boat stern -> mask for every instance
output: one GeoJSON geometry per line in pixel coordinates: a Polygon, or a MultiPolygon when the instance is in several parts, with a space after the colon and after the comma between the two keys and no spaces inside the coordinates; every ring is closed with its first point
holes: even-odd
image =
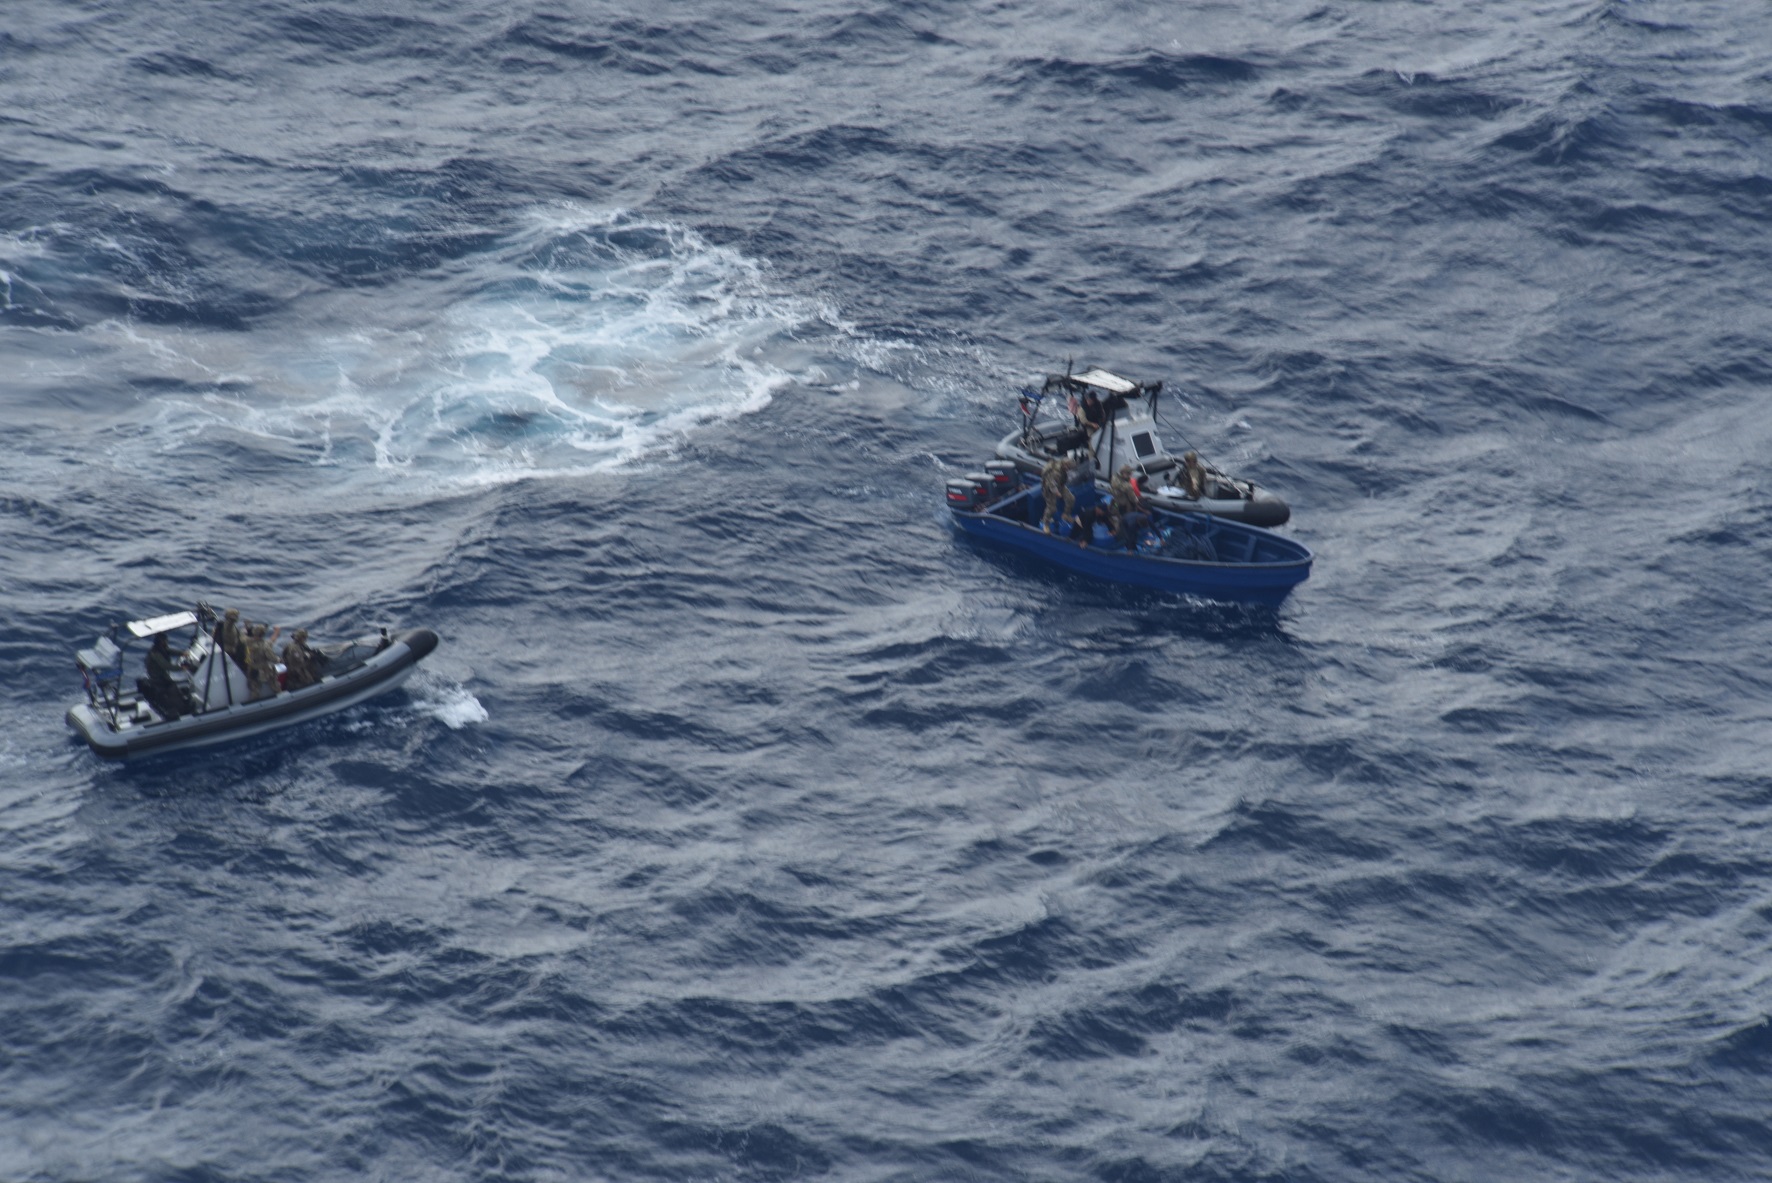
{"type": "Polygon", "coordinates": [[[94,752],[106,758],[120,759],[127,754],[127,746],[123,738],[109,726],[104,717],[89,704],[81,703],[70,708],[65,717],[69,726],[78,733],[94,752]]]}

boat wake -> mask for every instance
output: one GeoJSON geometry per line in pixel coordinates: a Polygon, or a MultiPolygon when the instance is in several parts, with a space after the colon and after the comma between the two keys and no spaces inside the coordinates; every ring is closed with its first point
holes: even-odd
{"type": "Polygon", "coordinates": [[[489,714],[476,696],[459,684],[422,673],[408,684],[408,689],[414,713],[440,721],[453,731],[488,722],[489,714]]]}
{"type": "Polygon", "coordinates": [[[148,392],[116,431],[110,459],[120,469],[162,473],[188,465],[200,476],[205,453],[237,446],[265,467],[314,466],[356,482],[398,480],[444,491],[535,477],[598,471],[665,454],[697,428],[760,410],[793,376],[775,345],[809,323],[835,323],[828,308],[771,290],[765,265],[677,225],[632,214],[564,205],[530,211],[517,228],[486,248],[427,271],[371,288],[337,289],[295,300],[280,330],[244,334],[224,329],[110,320],[86,327],[76,367],[128,371],[135,390],[148,392]]]}

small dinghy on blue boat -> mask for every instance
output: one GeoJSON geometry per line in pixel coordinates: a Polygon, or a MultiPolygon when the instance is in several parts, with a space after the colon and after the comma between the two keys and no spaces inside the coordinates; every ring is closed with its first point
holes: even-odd
{"type": "Polygon", "coordinates": [[[116,759],[219,743],[294,724],[343,709],[399,686],[439,641],[428,628],[372,634],[337,643],[310,646],[316,681],[299,689],[262,691],[255,699],[247,674],[236,658],[224,653],[215,638],[219,618],[206,603],[195,609],[117,625],[75,658],[84,678],[87,701],[69,709],[66,720],[99,755],[116,759]],[[158,645],[161,659],[158,675],[150,655],[158,645]]]}
{"type": "Polygon", "coordinates": [[[1274,493],[1200,460],[1199,488],[1191,495],[1186,486],[1184,456],[1170,453],[1159,430],[1156,410],[1163,383],[1138,383],[1096,366],[1082,373],[1049,374],[1039,392],[1025,390],[1020,397],[1021,426],[998,442],[997,457],[1014,462],[1023,472],[1038,474],[1052,459],[1088,450],[1097,462],[1098,487],[1105,490],[1108,477],[1123,464],[1130,464],[1147,489],[1147,500],[1158,508],[1180,512],[1201,512],[1258,527],[1277,527],[1289,521],[1290,506],[1274,493]],[[1092,430],[1084,427],[1079,411],[1091,401],[1102,423],[1092,430]]]}
{"type": "MultiPolygon", "coordinates": [[[[1116,540],[1103,525],[1093,525],[1089,539],[1079,541],[1070,525],[1059,523],[1052,534],[1043,530],[1044,500],[1039,483],[995,462],[989,472],[948,481],[946,500],[956,524],[968,533],[1033,554],[1056,565],[1103,580],[1210,599],[1278,606],[1295,586],[1308,578],[1314,556],[1306,546],[1272,531],[1204,513],[1178,513],[1151,506],[1148,526],[1130,549],[1116,540]]],[[[1078,516],[1087,522],[1107,500],[1087,487],[1076,494],[1078,516]]]]}

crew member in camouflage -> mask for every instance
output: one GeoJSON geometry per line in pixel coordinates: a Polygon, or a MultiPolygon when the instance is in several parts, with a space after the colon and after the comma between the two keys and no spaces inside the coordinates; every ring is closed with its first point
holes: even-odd
{"type": "Polygon", "coordinates": [[[1118,524],[1127,514],[1143,509],[1143,503],[1133,480],[1133,469],[1129,463],[1120,467],[1110,482],[1110,491],[1114,524],[1113,528],[1118,531],[1118,524]]]}
{"type": "Polygon", "coordinates": [[[1183,458],[1183,489],[1189,499],[1200,499],[1205,493],[1206,476],[1204,467],[1194,451],[1188,451],[1183,458]]]}
{"type": "Polygon", "coordinates": [[[317,656],[306,644],[307,630],[297,628],[292,635],[292,640],[285,645],[282,652],[282,659],[286,669],[283,685],[284,690],[292,692],[314,684],[319,680],[317,656]]]}
{"type": "Polygon", "coordinates": [[[276,636],[280,634],[280,627],[267,636],[265,624],[255,624],[250,627],[246,644],[247,670],[251,701],[274,696],[279,692],[276,671],[276,653],[273,646],[276,636]]]}
{"type": "Polygon", "coordinates": [[[234,659],[240,665],[245,666],[245,653],[244,640],[239,622],[239,611],[235,608],[228,608],[212,632],[212,638],[220,649],[234,659]]]}
{"type": "Polygon", "coordinates": [[[1050,534],[1054,518],[1058,515],[1057,508],[1061,497],[1064,504],[1063,520],[1074,521],[1075,499],[1069,487],[1069,478],[1075,463],[1070,457],[1058,457],[1047,463],[1042,471],[1042,490],[1045,507],[1041,528],[1050,534]]]}

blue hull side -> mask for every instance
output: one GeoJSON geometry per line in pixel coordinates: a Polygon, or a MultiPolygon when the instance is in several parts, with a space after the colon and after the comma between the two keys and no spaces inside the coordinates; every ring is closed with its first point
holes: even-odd
{"type": "MultiPolygon", "coordinates": [[[[1284,562],[1232,563],[1199,561],[1135,554],[1117,548],[1083,547],[1070,540],[988,512],[954,511],[955,522],[968,533],[1021,550],[1068,569],[1111,582],[1217,600],[1279,606],[1295,586],[1308,578],[1312,561],[1310,551],[1286,539],[1286,545],[1303,557],[1284,562]]],[[[1240,530],[1258,530],[1243,525],[1240,530]]]]}

